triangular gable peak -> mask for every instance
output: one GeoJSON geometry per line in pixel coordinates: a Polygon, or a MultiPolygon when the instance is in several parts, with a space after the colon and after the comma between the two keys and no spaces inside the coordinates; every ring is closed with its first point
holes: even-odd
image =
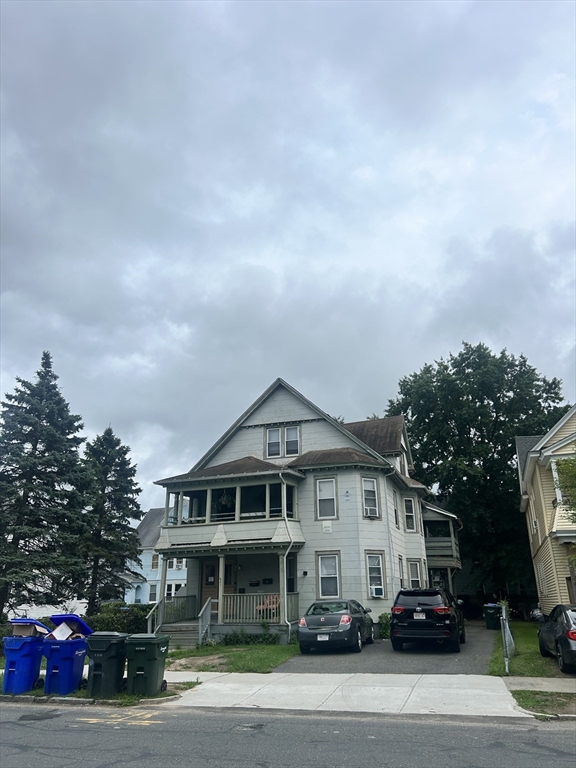
{"type": "Polygon", "coordinates": [[[278,378],[239,418],[194,466],[190,471],[195,472],[205,467],[217,465],[230,460],[226,448],[242,431],[259,427],[270,427],[312,421],[323,422],[338,434],[341,447],[356,447],[378,459],[378,452],[366,444],[282,379],[278,378]]]}
{"type": "Polygon", "coordinates": [[[576,433],[576,405],[573,405],[564,415],[540,440],[533,448],[532,451],[540,451],[550,445],[576,433]]]}

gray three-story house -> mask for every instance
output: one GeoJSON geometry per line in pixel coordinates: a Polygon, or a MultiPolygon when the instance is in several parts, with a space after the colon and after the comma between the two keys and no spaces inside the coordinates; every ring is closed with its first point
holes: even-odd
{"type": "Polygon", "coordinates": [[[344,424],[326,414],[282,379],[277,379],[188,472],[156,482],[166,489],[165,513],[156,549],[163,563],[160,595],[164,595],[168,561],[180,557],[187,567],[185,593],[159,604],[149,623],[154,630],[167,621],[168,609],[172,620],[199,620],[199,640],[240,628],[259,632],[263,623],[288,630],[314,599],[333,597],[352,598],[371,608],[375,616],[389,610],[398,588],[428,586],[428,572],[422,513],[426,487],[410,478],[411,455],[403,417],[397,416],[344,424]]]}

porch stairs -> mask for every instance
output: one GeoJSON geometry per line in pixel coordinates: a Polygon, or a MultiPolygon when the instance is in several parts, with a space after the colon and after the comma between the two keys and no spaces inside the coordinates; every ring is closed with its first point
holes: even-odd
{"type": "Polygon", "coordinates": [[[174,651],[177,647],[186,648],[195,648],[198,643],[199,634],[197,621],[186,621],[182,622],[166,623],[162,624],[158,632],[159,633],[170,635],[170,640],[169,649],[174,651]]]}

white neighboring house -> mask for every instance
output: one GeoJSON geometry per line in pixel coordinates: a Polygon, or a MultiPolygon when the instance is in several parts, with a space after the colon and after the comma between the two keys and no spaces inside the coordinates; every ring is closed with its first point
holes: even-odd
{"type": "MultiPolygon", "coordinates": [[[[154,549],[160,535],[160,528],[165,512],[164,508],[152,508],[145,514],[137,528],[141,549],[140,559],[143,564],[139,567],[134,565],[133,569],[138,575],[129,577],[130,584],[125,593],[125,602],[129,604],[134,603],[154,603],[159,600],[160,590],[160,577],[159,556],[154,549]]],[[[170,599],[186,586],[186,563],[183,557],[168,559],[165,589],[165,597],[170,599]]]]}
{"type": "Polygon", "coordinates": [[[421,502],[428,489],[410,477],[411,455],[403,416],[398,416],[343,424],[329,416],[283,380],[278,378],[209,450],[189,472],[156,482],[166,489],[166,501],[159,539],[151,546],[168,564],[162,577],[155,570],[146,577],[168,585],[174,577],[169,565],[177,558],[187,561],[186,595],[199,610],[210,599],[214,632],[226,632],[226,626],[257,624],[262,620],[283,625],[296,621],[313,600],[332,597],[356,598],[377,616],[390,609],[396,593],[401,586],[428,586],[428,573],[421,502]]]}

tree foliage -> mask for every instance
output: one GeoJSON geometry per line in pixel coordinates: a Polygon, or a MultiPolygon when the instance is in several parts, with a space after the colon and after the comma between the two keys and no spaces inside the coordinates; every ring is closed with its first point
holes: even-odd
{"type": "Polygon", "coordinates": [[[518,484],[515,466],[515,435],[545,434],[568,408],[562,406],[561,382],[557,379],[546,379],[530,366],[524,356],[515,357],[504,350],[497,356],[484,344],[472,345],[465,342],[460,353],[424,366],[420,371],[399,380],[399,397],[388,402],[387,415],[404,414],[413,452],[415,477],[435,491],[436,499],[461,518],[465,526],[459,535],[463,553],[473,564],[478,582],[490,581],[503,588],[511,582],[532,583],[532,569],[526,529],[518,509],[518,484]]]}
{"type": "Polygon", "coordinates": [[[83,550],[88,576],[84,594],[88,601],[87,616],[96,612],[102,599],[112,599],[123,595],[125,584],[123,576],[129,569],[129,563],[139,563],[139,541],[137,533],[130,523],[131,519],[139,520],[143,514],[137,499],[140,489],[135,482],[136,468],[129,459],[129,447],[123,445],[109,426],[102,434],[86,445],[85,454],[85,464],[90,476],[90,484],[86,514],[91,533],[84,539],[83,550]]]}
{"type": "Polygon", "coordinates": [[[57,603],[73,596],[84,568],[78,545],[86,530],[83,515],[83,495],[88,481],[77,450],[83,441],[78,435],[82,425],[80,417],[72,414],[59,389],[50,354],[44,351],[35,382],[30,382],[18,377],[16,389],[2,403],[0,443],[0,615],[6,608],[24,604],[44,604],[57,603]]]}

